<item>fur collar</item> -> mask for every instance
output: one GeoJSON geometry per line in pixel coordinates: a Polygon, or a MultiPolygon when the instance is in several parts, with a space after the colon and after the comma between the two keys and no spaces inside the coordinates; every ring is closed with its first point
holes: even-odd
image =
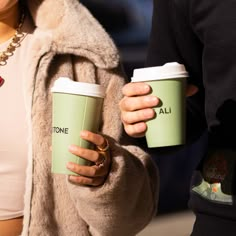
{"type": "Polygon", "coordinates": [[[108,35],[103,28],[81,3],[77,0],[27,0],[30,13],[38,30],[41,34],[46,32],[50,37],[52,42],[50,48],[55,53],[70,53],[88,58],[97,66],[101,68],[113,68],[117,67],[119,60],[118,52],[112,40],[108,35]]]}

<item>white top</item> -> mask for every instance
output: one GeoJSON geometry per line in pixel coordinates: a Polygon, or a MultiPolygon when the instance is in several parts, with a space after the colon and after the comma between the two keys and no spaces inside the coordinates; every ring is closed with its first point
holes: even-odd
{"type": "Polygon", "coordinates": [[[178,78],[184,78],[189,77],[189,75],[185,68],[185,66],[176,62],[169,62],[171,63],[167,63],[162,66],[158,66],[152,67],[143,68],[135,69],[133,73],[133,76],[131,80],[133,82],[143,82],[147,81],[158,80],[178,78]]]}
{"type": "MultiPolygon", "coordinates": [[[[0,186],[0,220],[15,218],[23,215],[24,204],[23,200],[25,189],[25,184],[27,160],[27,137],[26,112],[23,95],[23,81],[24,75],[22,69],[24,63],[27,56],[27,50],[31,36],[32,28],[28,19],[26,19],[22,29],[22,31],[29,33],[23,37],[19,47],[14,51],[14,55],[8,58],[6,65],[0,67],[0,75],[5,81],[0,90],[0,107],[1,111],[0,122],[0,186]]],[[[5,51],[7,45],[9,44],[10,40],[0,45],[0,52],[5,51]]]]}

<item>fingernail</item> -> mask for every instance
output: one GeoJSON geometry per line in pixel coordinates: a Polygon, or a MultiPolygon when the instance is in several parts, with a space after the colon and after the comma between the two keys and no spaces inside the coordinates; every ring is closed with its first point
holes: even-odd
{"type": "Polygon", "coordinates": [[[76,151],[76,147],[74,145],[70,145],[68,149],[70,150],[68,151],[75,152],[76,151]]]}
{"type": "Polygon", "coordinates": [[[158,98],[154,96],[148,96],[144,99],[148,102],[151,102],[153,104],[157,104],[158,102],[158,98]]]}
{"type": "Polygon", "coordinates": [[[150,110],[145,110],[144,114],[147,119],[149,118],[153,118],[154,114],[154,110],[152,109],[148,109],[150,110]]]}
{"type": "Polygon", "coordinates": [[[70,181],[76,181],[77,177],[76,177],[72,175],[70,175],[69,178],[70,181]]]}
{"type": "Polygon", "coordinates": [[[145,85],[143,88],[144,93],[145,92],[149,92],[150,90],[150,89],[149,85],[145,85]]]}
{"type": "Polygon", "coordinates": [[[74,168],[74,164],[72,163],[67,163],[67,165],[66,165],[68,169],[73,170],[74,168]]]}
{"type": "Polygon", "coordinates": [[[85,131],[81,131],[80,134],[81,137],[87,137],[88,135],[89,134],[85,131]]]}

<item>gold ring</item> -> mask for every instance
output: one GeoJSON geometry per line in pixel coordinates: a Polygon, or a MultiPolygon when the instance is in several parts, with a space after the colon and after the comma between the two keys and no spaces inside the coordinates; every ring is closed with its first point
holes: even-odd
{"type": "Polygon", "coordinates": [[[102,147],[96,146],[96,149],[101,152],[106,152],[109,148],[109,144],[107,140],[108,139],[105,139],[105,143],[106,143],[105,147],[102,147]]]}

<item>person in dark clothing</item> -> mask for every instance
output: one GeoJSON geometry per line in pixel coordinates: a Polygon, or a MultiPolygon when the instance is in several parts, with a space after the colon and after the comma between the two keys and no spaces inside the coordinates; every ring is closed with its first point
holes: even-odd
{"type": "MultiPolygon", "coordinates": [[[[219,236],[223,235],[236,236],[236,137],[236,66],[236,17],[235,13],[236,1],[232,0],[221,1],[217,0],[212,1],[208,0],[154,0],[154,12],[146,66],[160,66],[166,63],[175,61],[184,65],[189,73],[187,95],[193,95],[187,97],[187,145],[193,142],[204,133],[207,132],[208,139],[207,150],[193,176],[191,185],[189,205],[196,215],[196,219],[191,236],[219,236]]],[[[158,98],[149,96],[150,88],[146,83],[129,83],[123,87],[124,98],[120,102],[121,115],[126,132],[132,137],[141,137],[145,135],[146,127],[145,122],[155,116],[152,108],[158,104],[158,98]]],[[[162,151],[174,151],[181,147],[166,148],[162,151]]]]}

